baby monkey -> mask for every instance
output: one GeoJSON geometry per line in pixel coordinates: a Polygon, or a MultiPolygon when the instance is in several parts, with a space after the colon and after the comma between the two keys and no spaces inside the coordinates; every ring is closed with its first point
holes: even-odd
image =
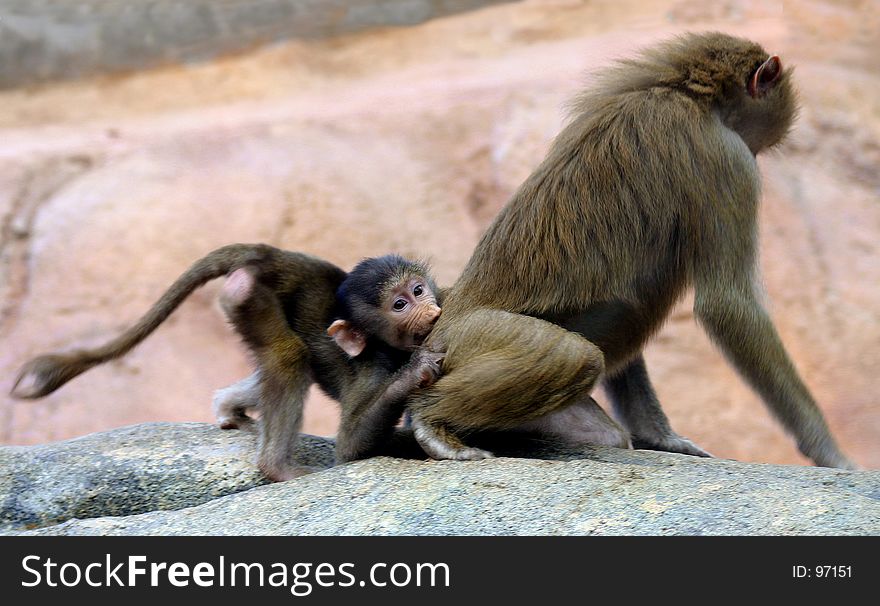
{"type": "Polygon", "coordinates": [[[411,354],[425,338],[439,316],[438,291],[426,265],[392,255],[364,260],[349,274],[332,264],[311,256],[265,245],[233,244],[213,251],[187,269],[136,324],[103,346],[66,353],[41,355],[24,365],[11,391],[14,397],[32,399],[43,397],[92,367],[123,356],[153,332],[196,288],[217,277],[228,276],[221,297],[221,306],[255,358],[257,369],[250,377],[219,393],[214,405],[222,427],[236,427],[248,419],[245,411],[258,407],[262,414],[258,466],[273,480],[288,479],[304,473],[290,460],[301,424],[304,397],[313,382],[341,404],[342,419],[337,441],[337,459],[347,461],[376,454],[390,435],[402,413],[409,392],[432,383],[439,374],[440,354],[411,354]]]}
{"type": "Polygon", "coordinates": [[[440,314],[438,290],[425,264],[408,260],[394,254],[362,260],[336,288],[332,322],[325,332],[334,340],[315,338],[301,315],[290,316],[289,297],[278,298],[276,291],[255,273],[253,266],[231,272],[221,295],[221,305],[256,360],[257,370],[251,376],[214,394],[214,411],[220,427],[228,430],[252,424],[248,411],[262,411],[265,454],[272,454],[278,448],[271,443],[284,443],[295,438],[299,427],[305,393],[311,382],[300,381],[286,369],[298,363],[303,338],[314,356],[311,372],[318,385],[341,404],[341,420],[336,442],[337,460],[350,461],[380,453],[403,412],[407,396],[414,390],[431,385],[439,377],[442,354],[422,351],[410,356],[427,336],[440,314]],[[279,409],[272,403],[287,400],[298,404],[279,409]],[[298,428],[288,435],[284,428],[298,428]]]}

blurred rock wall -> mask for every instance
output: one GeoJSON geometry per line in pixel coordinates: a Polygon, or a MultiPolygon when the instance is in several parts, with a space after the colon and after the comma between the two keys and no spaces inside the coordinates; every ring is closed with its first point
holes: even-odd
{"type": "Polygon", "coordinates": [[[167,63],[203,60],[227,53],[244,51],[258,45],[295,38],[320,38],[353,32],[373,27],[412,25],[437,17],[510,0],[110,0],[1,0],[0,5],[0,89],[40,81],[138,69],[167,63]]]}

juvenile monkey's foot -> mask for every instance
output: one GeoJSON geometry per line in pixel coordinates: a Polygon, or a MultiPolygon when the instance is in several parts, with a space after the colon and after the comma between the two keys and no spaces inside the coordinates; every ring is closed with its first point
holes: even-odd
{"type": "Polygon", "coordinates": [[[258,373],[254,374],[228,387],[215,391],[212,401],[212,407],[218,426],[222,429],[250,429],[255,425],[254,420],[246,414],[248,410],[255,410],[258,406],[259,396],[258,373]]]}
{"type": "Polygon", "coordinates": [[[245,414],[235,415],[236,416],[220,417],[217,418],[217,424],[219,428],[224,430],[239,429],[250,429],[254,427],[255,421],[245,414]]]}
{"type": "Polygon", "coordinates": [[[281,482],[295,479],[319,470],[318,468],[287,463],[283,464],[268,464],[260,463],[259,468],[267,478],[274,482],[281,482]]]}
{"type": "Polygon", "coordinates": [[[424,451],[432,458],[440,460],[481,460],[495,457],[489,452],[478,448],[468,447],[456,436],[444,428],[427,423],[416,415],[412,415],[412,423],[415,438],[424,451]]]}
{"type": "Polygon", "coordinates": [[[667,435],[659,436],[649,439],[633,436],[633,447],[637,449],[643,449],[677,453],[702,457],[715,458],[711,454],[704,450],[688,439],[673,433],[667,435]]]}

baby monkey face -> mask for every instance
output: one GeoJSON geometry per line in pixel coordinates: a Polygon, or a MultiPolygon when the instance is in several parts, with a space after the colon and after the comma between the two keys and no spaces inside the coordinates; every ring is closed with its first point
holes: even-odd
{"type": "Polygon", "coordinates": [[[423,276],[411,276],[394,285],[388,292],[385,312],[390,330],[389,341],[401,349],[412,350],[422,343],[433,327],[442,312],[437,303],[437,296],[430,284],[423,276]]]}

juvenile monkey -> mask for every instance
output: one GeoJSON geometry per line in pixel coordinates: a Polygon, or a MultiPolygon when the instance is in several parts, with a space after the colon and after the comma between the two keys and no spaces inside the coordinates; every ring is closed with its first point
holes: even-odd
{"type": "Polygon", "coordinates": [[[416,436],[425,451],[437,458],[478,458],[489,454],[463,445],[461,435],[477,429],[504,429],[558,415],[576,405],[602,415],[589,393],[602,380],[616,413],[638,446],[705,456],[705,451],[673,432],[650,384],[641,351],[688,287],[695,288],[695,314],[702,326],[796,440],[800,451],[820,466],[853,467],[835,443],[815,402],[792,365],[769,318],[759,302],[754,277],[760,180],[755,155],[783,140],[797,112],[795,94],[781,60],[750,41],[718,33],[689,34],[657,46],[603,73],[596,86],[577,101],[571,121],[560,133],[544,161],[524,183],[484,234],[463,274],[445,296],[443,315],[426,341],[428,350],[445,352],[442,377],[410,398],[416,436]]]}
{"type": "Polygon", "coordinates": [[[211,279],[228,275],[221,301],[228,316],[254,354],[259,368],[253,376],[238,384],[240,394],[246,392],[252,404],[223,403],[218,410],[226,415],[225,426],[234,426],[246,419],[245,410],[258,404],[263,416],[259,463],[264,472],[275,481],[296,476],[301,472],[289,460],[300,426],[303,399],[310,384],[316,382],[343,406],[343,424],[336,444],[341,461],[366,456],[382,444],[401,415],[405,397],[411,390],[434,380],[440,356],[422,353],[410,361],[410,353],[424,338],[439,315],[436,287],[426,266],[394,255],[365,260],[350,275],[331,263],[310,256],[263,245],[236,244],[219,248],[193,264],[136,324],[105,345],[91,349],[36,357],[22,368],[11,392],[16,397],[33,399],[47,395],[91,367],[124,355],[154,331],[191,292],[211,279]]]}

